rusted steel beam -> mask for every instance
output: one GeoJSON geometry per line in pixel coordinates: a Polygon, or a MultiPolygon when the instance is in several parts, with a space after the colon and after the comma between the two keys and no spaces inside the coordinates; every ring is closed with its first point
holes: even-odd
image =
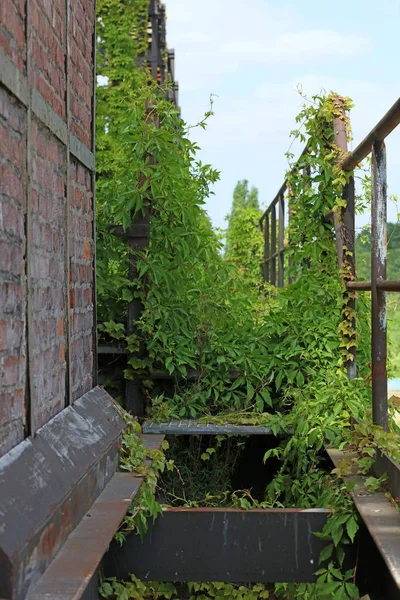
{"type": "Polygon", "coordinates": [[[376,283],[376,286],[378,290],[382,290],[388,292],[399,292],[400,290],[400,281],[398,280],[386,280],[380,281],[379,279],[376,283]]]}
{"type": "Polygon", "coordinates": [[[312,534],[323,529],[330,512],[323,509],[271,509],[246,511],[234,509],[175,509],[169,508],[154,522],[148,521],[149,529],[142,543],[137,535],[129,535],[123,546],[113,543],[103,563],[105,576],[115,576],[119,579],[127,579],[131,573],[143,580],[152,581],[213,581],[236,582],[311,582],[316,580],[314,573],[318,568],[319,554],[327,543],[312,534]]]}
{"type": "Polygon", "coordinates": [[[400,123],[400,97],[397,100],[389,110],[358,146],[342,161],[342,170],[350,171],[357,167],[357,165],[369,155],[375,142],[382,142],[400,123]]]}
{"type": "Polygon", "coordinates": [[[375,142],[372,154],[372,186],[371,219],[372,224],[371,237],[372,250],[371,259],[371,288],[372,310],[372,400],[373,422],[387,430],[388,423],[387,352],[386,293],[378,288],[376,282],[386,280],[387,244],[387,189],[386,166],[386,152],[384,142],[375,142]]]}
{"type": "MultiPolygon", "coordinates": [[[[388,292],[400,292],[400,280],[379,280],[375,283],[378,290],[382,290],[388,292]]],[[[359,282],[355,281],[351,281],[346,283],[347,288],[362,291],[371,291],[371,281],[365,281],[359,282]]]]}
{"type": "Polygon", "coordinates": [[[362,282],[356,281],[350,281],[346,282],[346,287],[351,290],[364,291],[371,291],[371,281],[360,281],[362,282]]]}

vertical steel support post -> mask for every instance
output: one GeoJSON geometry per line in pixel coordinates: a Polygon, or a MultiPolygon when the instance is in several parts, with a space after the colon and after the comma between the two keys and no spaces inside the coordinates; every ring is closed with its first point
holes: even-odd
{"type": "Polygon", "coordinates": [[[278,277],[278,287],[283,288],[284,286],[284,218],[285,212],[284,197],[284,193],[282,193],[279,198],[278,213],[278,277]]]}
{"type": "Polygon", "coordinates": [[[271,284],[276,286],[276,261],[277,243],[276,235],[277,231],[276,214],[276,208],[275,203],[271,208],[271,247],[270,251],[271,263],[271,284]]]}
{"type": "Polygon", "coordinates": [[[264,229],[264,280],[270,284],[270,260],[269,262],[270,254],[269,229],[269,215],[268,212],[265,216],[264,229]]]}
{"type": "Polygon", "coordinates": [[[387,333],[386,310],[386,292],[377,288],[377,282],[386,279],[387,245],[387,188],[386,155],[385,145],[383,141],[378,141],[373,144],[372,157],[372,200],[371,213],[372,229],[371,233],[372,243],[371,273],[372,325],[372,402],[373,422],[388,430],[388,399],[387,376],[387,333]]]}
{"type": "MultiPolygon", "coordinates": [[[[346,206],[340,215],[335,214],[334,218],[339,268],[346,266],[347,268],[343,276],[345,282],[355,279],[355,200],[354,179],[353,174],[344,188],[342,197],[346,200],[346,206]]],[[[338,97],[337,101],[339,105],[342,116],[334,119],[334,132],[336,145],[345,153],[348,151],[345,112],[342,98],[338,97]]],[[[352,328],[355,337],[356,326],[355,315],[355,304],[354,291],[349,291],[345,292],[345,301],[343,309],[348,315],[349,310],[352,314],[352,328]]],[[[354,346],[349,350],[353,358],[347,361],[346,367],[349,379],[353,379],[357,376],[356,355],[356,347],[354,346]]]]}
{"type": "Polygon", "coordinates": [[[158,58],[159,50],[158,45],[159,39],[159,16],[157,2],[156,0],[151,0],[149,10],[149,14],[151,25],[151,29],[152,35],[151,40],[150,57],[151,75],[155,82],[158,80],[158,58]]]}
{"type": "MultiPolygon", "coordinates": [[[[128,238],[129,258],[129,281],[133,282],[138,278],[137,259],[137,253],[149,247],[150,239],[150,225],[152,205],[152,198],[150,194],[147,199],[147,204],[144,209],[144,214],[137,217],[132,225],[126,233],[128,238]]],[[[145,402],[141,381],[136,379],[134,380],[126,380],[125,393],[125,397],[126,409],[135,416],[140,417],[144,416],[145,408],[145,402]]],[[[128,303],[127,328],[127,336],[137,333],[137,323],[142,315],[144,307],[141,298],[136,297],[128,303]]],[[[153,124],[157,129],[159,126],[159,118],[153,105],[148,103],[146,107],[146,121],[149,125],[153,124]]],[[[140,343],[138,351],[133,355],[139,358],[144,358],[146,351],[144,344],[140,343]]],[[[148,166],[153,166],[157,163],[154,156],[147,154],[148,166]]],[[[145,177],[141,175],[141,188],[145,181],[145,177]]],[[[129,361],[129,353],[127,356],[129,361]]]]}

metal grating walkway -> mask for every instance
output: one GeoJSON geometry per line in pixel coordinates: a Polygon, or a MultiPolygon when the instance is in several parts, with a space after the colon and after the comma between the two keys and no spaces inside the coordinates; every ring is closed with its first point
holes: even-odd
{"type": "Polygon", "coordinates": [[[261,426],[226,424],[221,425],[212,423],[202,423],[196,420],[189,420],[175,420],[164,423],[158,423],[151,421],[145,421],[142,426],[142,430],[144,434],[179,435],[274,435],[270,427],[261,426]]]}

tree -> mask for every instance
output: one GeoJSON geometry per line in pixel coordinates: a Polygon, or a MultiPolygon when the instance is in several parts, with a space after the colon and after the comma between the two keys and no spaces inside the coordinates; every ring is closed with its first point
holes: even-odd
{"type": "Polygon", "coordinates": [[[259,209],[258,196],[258,189],[253,186],[249,191],[249,184],[248,180],[244,179],[238,181],[235,187],[233,194],[233,199],[231,211],[232,215],[237,209],[249,207],[249,206],[256,209],[259,209]]]}
{"type": "Polygon", "coordinates": [[[258,189],[253,186],[249,191],[249,184],[248,180],[244,179],[237,182],[233,194],[233,201],[230,215],[228,217],[228,225],[226,239],[226,246],[225,257],[230,261],[235,264],[241,274],[255,283],[261,282],[261,264],[263,253],[263,238],[258,226],[261,213],[258,202],[258,189]]]}
{"type": "Polygon", "coordinates": [[[258,194],[258,190],[256,187],[252,187],[248,195],[247,202],[247,207],[250,207],[259,210],[258,194]]]}

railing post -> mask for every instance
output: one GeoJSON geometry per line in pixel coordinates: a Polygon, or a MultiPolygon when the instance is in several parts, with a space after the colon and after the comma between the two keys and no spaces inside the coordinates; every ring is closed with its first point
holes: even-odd
{"type": "Polygon", "coordinates": [[[285,212],[284,199],[284,193],[282,193],[279,198],[278,205],[279,212],[278,213],[278,277],[278,287],[283,288],[284,286],[284,216],[285,212]]]}
{"type": "Polygon", "coordinates": [[[275,203],[271,208],[271,248],[270,252],[271,262],[271,284],[276,286],[276,253],[277,249],[276,230],[277,229],[276,225],[276,208],[275,203]]]}
{"type": "MultiPolygon", "coordinates": [[[[125,236],[128,237],[129,257],[129,280],[132,282],[136,280],[138,275],[136,254],[149,246],[150,240],[150,221],[152,200],[149,196],[147,204],[144,209],[144,214],[137,217],[131,227],[125,232],[125,236]]],[[[139,417],[144,416],[145,408],[145,402],[141,381],[136,379],[132,380],[127,379],[125,385],[125,408],[134,415],[139,417]]],[[[137,323],[143,312],[144,307],[141,298],[135,297],[128,303],[127,320],[127,336],[132,335],[138,332],[137,323]]],[[[149,124],[154,123],[156,127],[160,126],[158,117],[154,112],[154,108],[153,104],[148,103],[146,107],[146,112],[147,116],[146,121],[149,124]]],[[[139,358],[144,358],[146,351],[143,343],[140,343],[138,351],[133,355],[127,354],[127,361],[132,356],[139,358]]],[[[155,156],[147,155],[149,165],[155,165],[155,156]]],[[[145,182],[141,180],[141,186],[145,182]]]]}
{"type": "Polygon", "coordinates": [[[270,256],[269,251],[270,253],[269,230],[269,214],[267,213],[265,214],[264,231],[264,280],[270,284],[270,265],[269,260],[270,256]]]}
{"type": "Polygon", "coordinates": [[[372,246],[371,269],[372,330],[372,399],[373,423],[379,425],[388,430],[388,399],[387,376],[387,333],[386,310],[386,292],[377,288],[377,282],[386,279],[387,241],[387,202],[386,149],[383,141],[376,141],[373,146],[372,155],[372,194],[371,217],[372,225],[371,238],[372,246]]]}
{"type": "MultiPolygon", "coordinates": [[[[341,214],[335,213],[334,218],[339,269],[342,269],[345,265],[348,269],[342,274],[345,282],[355,279],[355,201],[354,178],[355,177],[351,176],[343,191],[343,197],[346,201],[346,206],[341,214]]],[[[338,97],[336,100],[341,113],[341,116],[334,119],[334,127],[335,141],[340,150],[345,153],[348,151],[347,142],[347,136],[345,118],[345,112],[342,98],[338,97]]],[[[355,337],[356,324],[355,317],[355,303],[354,292],[350,291],[345,291],[345,302],[343,310],[346,314],[351,314],[353,337],[355,337]]],[[[347,361],[346,366],[349,379],[353,379],[357,376],[356,355],[356,345],[349,350],[353,358],[347,361]]]]}

